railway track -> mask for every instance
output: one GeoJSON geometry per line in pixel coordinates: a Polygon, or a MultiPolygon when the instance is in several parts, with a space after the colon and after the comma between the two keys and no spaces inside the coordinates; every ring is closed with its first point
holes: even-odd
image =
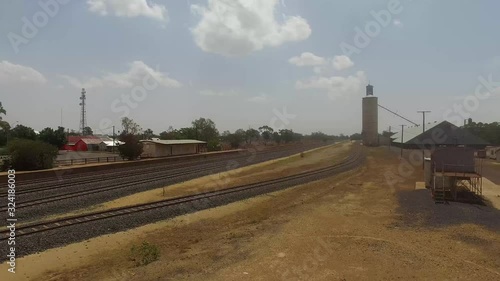
{"type": "MultiPolygon", "coordinates": [[[[70,212],[76,209],[81,209],[107,201],[132,194],[177,183],[195,178],[274,159],[295,154],[304,150],[314,148],[310,146],[300,146],[283,150],[277,150],[270,153],[262,153],[236,158],[226,158],[193,167],[188,167],[175,170],[159,167],[159,172],[127,177],[123,175],[119,175],[106,181],[95,181],[89,184],[76,185],[54,186],[42,187],[38,190],[27,190],[23,193],[23,189],[19,189],[16,193],[16,208],[19,212],[18,217],[23,220],[33,221],[46,216],[61,213],[70,212]],[[229,163],[237,164],[236,167],[227,164],[229,163]]],[[[0,209],[3,214],[0,218],[6,218],[6,203],[0,209]]]]}
{"type": "MultiPolygon", "coordinates": [[[[113,209],[46,221],[42,222],[23,225],[16,228],[16,239],[22,237],[37,235],[40,243],[43,236],[40,235],[51,232],[53,236],[58,238],[73,232],[61,230],[84,225],[101,222],[105,220],[123,218],[123,221],[135,221],[130,220],[131,216],[138,215],[153,211],[161,211],[161,219],[212,207],[227,204],[239,200],[283,189],[293,186],[317,180],[338,174],[360,166],[363,162],[365,158],[363,148],[358,148],[354,153],[339,163],[328,167],[275,179],[218,190],[180,197],[162,200],[160,201],[113,209]]],[[[103,234],[108,230],[119,231],[108,226],[107,229],[96,228],[98,233],[92,233],[94,236],[103,234]]],[[[4,241],[8,239],[9,235],[9,230],[4,230],[0,232],[0,241],[4,241]]],[[[73,237],[70,241],[77,241],[83,239],[73,237]]],[[[84,239],[88,239],[90,233],[86,233],[84,239]]]]}
{"type": "MultiPolygon", "coordinates": [[[[301,147],[304,149],[310,149],[319,146],[316,144],[303,144],[301,145],[293,145],[286,147],[280,147],[268,148],[255,152],[243,151],[239,154],[211,156],[207,160],[205,157],[193,159],[183,159],[172,162],[168,162],[169,159],[167,158],[160,162],[154,162],[137,166],[123,167],[112,169],[100,170],[99,175],[109,177],[124,175],[130,175],[148,172],[148,171],[152,170],[170,168],[182,166],[187,166],[208,161],[214,161],[235,159],[247,157],[254,155],[266,154],[282,152],[290,150],[294,150],[301,147]]],[[[58,178],[55,171],[53,175],[55,176],[32,180],[19,180],[19,184],[23,186],[23,190],[25,190],[42,185],[58,185],[63,183],[83,182],[87,180],[95,179],[96,172],[87,171],[89,172],[75,173],[70,173],[64,174],[64,178],[58,178]]],[[[0,197],[5,196],[5,192],[0,193],[0,197]]]]}
{"type": "MultiPolygon", "coordinates": [[[[81,184],[99,183],[108,180],[114,180],[118,178],[128,177],[131,178],[142,175],[160,172],[165,172],[167,168],[168,170],[184,168],[199,164],[207,163],[207,160],[203,159],[197,159],[199,160],[177,163],[159,163],[155,165],[144,167],[128,168],[108,171],[106,170],[98,174],[94,172],[88,173],[84,173],[87,175],[74,175],[73,177],[62,180],[43,180],[39,182],[35,181],[22,181],[18,182],[18,186],[21,187],[16,193],[18,195],[49,190],[55,190],[59,188],[63,188],[81,184]]],[[[249,155],[238,155],[236,156],[227,156],[208,160],[209,163],[244,159],[249,157],[249,155]]],[[[256,152],[254,156],[262,155],[266,154],[271,155],[288,151],[294,151],[298,149],[296,147],[281,150],[265,151],[256,152]]],[[[0,192],[0,197],[7,197],[7,192],[0,192]]],[[[305,147],[307,150],[309,147],[305,147]]]]}

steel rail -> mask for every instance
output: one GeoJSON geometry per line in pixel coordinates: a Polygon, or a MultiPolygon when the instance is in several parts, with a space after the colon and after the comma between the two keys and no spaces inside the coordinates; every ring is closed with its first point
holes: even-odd
{"type": "MultiPolygon", "coordinates": [[[[364,161],[364,153],[361,151],[357,151],[346,159],[346,160],[328,167],[275,179],[213,191],[173,198],[163,200],[149,203],[145,203],[102,211],[73,216],[36,223],[24,225],[16,228],[16,237],[24,236],[79,224],[121,216],[142,212],[149,210],[162,208],[170,206],[181,205],[187,203],[226,196],[232,194],[277,184],[283,184],[290,183],[294,180],[310,178],[311,182],[318,179],[313,176],[323,175],[321,176],[330,176],[358,166],[364,161]]],[[[9,238],[10,229],[0,231],[0,242],[9,238]]],[[[264,194],[271,191],[267,190],[264,194]]]]}

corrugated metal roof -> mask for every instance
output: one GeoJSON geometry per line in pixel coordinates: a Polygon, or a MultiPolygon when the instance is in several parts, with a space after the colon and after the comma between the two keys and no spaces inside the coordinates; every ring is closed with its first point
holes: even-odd
{"type": "Polygon", "coordinates": [[[87,144],[94,144],[92,145],[101,144],[103,141],[101,139],[97,138],[98,139],[90,138],[83,138],[80,140],[87,144]]]}
{"type": "MultiPolygon", "coordinates": [[[[425,132],[422,133],[421,127],[409,128],[408,133],[406,129],[404,130],[403,141],[405,144],[422,145],[429,144],[429,141],[436,145],[462,145],[485,146],[489,144],[479,137],[475,136],[466,129],[458,127],[455,125],[447,121],[443,121],[439,123],[427,124],[425,132]]],[[[401,143],[401,137],[399,132],[393,142],[397,143],[401,143]]]]}
{"type": "Polygon", "coordinates": [[[75,143],[81,140],[82,139],[99,139],[100,141],[100,138],[93,136],[68,136],[67,140],[71,143],[75,143]]]}
{"type": "MultiPolygon", "coordinates": [[[[413,126],[409,127],[405,127],[403,133],[403,142],[405,143],[423,133],[422,128],[421,126],[413,126]]],[[[396,143],[401,143],[401,131],[398,131],[390,138],[394,140],[393,142],[396,143]]],[[[430,124],[426,124],[426,131],[430,130],[431,129],[440,124],[440,123],[435,122],[430,124]]]]}
{"type": "Polygon", "coordinates": [[[188,140],[190,139],[182,140],[158,140],[154,139],[156,140],[141,140],[141,142],[149,142],[166,145],[170,145],[189,144],[205,144],[207,143],[202,141],[196,140],[188,140]]]}
{"type": "Polygon", "coordinates": [[[102,141],[108,146],[118,146],[123,144],[125,143],[117,140],[115,140],[114,144],[116,145],[113,145],[113,141],[112,140],[110,141],[102,141]]]}

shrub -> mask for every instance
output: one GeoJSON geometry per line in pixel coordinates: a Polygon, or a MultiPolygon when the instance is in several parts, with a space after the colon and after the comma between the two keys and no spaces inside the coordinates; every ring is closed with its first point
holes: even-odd
{"type": "Polygon", "coordinates": [[[132,134],[126,134],[120,137],[121,142],[122,141],[126,143],[124,144],[119,146],[118,149],[120,156],[124,158],[125,159],[132,160],[136,160],[143,152],[143,144],[139,142],[139,141],[138,137],[132,134]]]}
{"type": "Polygon", "coordinates": [[[157,246],[150,244],[147,242],[143,242],[140,246],[134,245],[131,249],[131,260],[134,261],[136,266],[144,266],[149,264],[157,260],[158,260],[159,256],[160,256],[160,252],[157,246]]]}
{"type": "Polygon", "coordinates": [[[34,170],[49,169],[53,167],[54,161],[58,154],[58,148],[49,144],[40,141],[36,141],[25,139],[13,139],[8,146],[8,151],[11,156],[10,164],[14,169],[22,171],[25,170],[34,170]]]}

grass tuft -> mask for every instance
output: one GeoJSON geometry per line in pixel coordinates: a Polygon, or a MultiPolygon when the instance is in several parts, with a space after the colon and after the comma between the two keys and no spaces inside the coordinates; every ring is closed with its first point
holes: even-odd
{"type": "Polygon", "coordinates": [[[141,245],[137,246],[138,245],[133,245],[131,249],[131,260],[134,261],[136,266],[144,266],[149,264],[159,259],[160,253],[158,247],[147,242],[143,242],[141,245]]]}

